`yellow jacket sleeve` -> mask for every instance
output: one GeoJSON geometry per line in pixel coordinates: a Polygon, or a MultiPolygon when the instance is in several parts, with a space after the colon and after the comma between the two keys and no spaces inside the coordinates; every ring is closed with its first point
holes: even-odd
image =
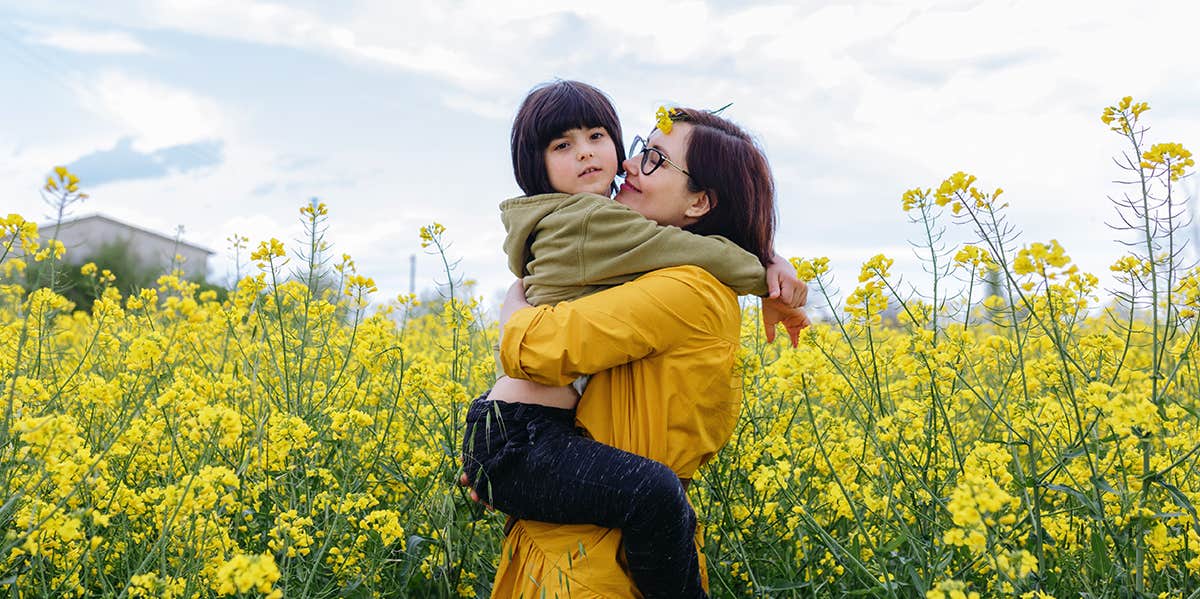
{"type": "Polygon", "coordinates": [[[691,265],[653,271],[631,282],[575,300],[525,309],[513,314],[504,327],[501,340],[501,359],[504,370],[510,376],[553,386],[565,385],[582,375],[592,374],[668,350],[675,344],[697,334],[715,336],[711,331],[719,330],[718,302],[714,302],[714,296],[737,305],[734,293],[702,269],[691,265]]]}

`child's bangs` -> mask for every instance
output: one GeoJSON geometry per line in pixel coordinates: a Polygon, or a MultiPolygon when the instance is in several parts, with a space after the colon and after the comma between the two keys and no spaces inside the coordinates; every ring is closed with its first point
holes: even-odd
{"type": "Polygon", "coordinates": [[[607,100],[598,93],[588,93],[584,90],[566,86],[561,86],[542,104],[539,117],[535,119],[537,131],[536,135],[539,146],[543,146],[569,129],[600,127],[606,128],[613,135],[618,135],[615,123],[615,112],[607,100]]]}

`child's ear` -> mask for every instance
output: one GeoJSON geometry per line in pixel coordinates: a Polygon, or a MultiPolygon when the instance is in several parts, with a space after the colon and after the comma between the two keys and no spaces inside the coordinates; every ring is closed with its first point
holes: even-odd
{"type": "Polygon", "coordinates": [[[686,208],[685,213],[686,217],[699,219],[715,208],[717,203],[715,195],[708,191],[705,191],[698,194],[690,205],[686,208]]]}

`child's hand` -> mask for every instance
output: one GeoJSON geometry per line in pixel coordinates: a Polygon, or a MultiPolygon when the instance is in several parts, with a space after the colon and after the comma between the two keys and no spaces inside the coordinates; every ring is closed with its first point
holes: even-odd
{"type": "Polygon", "coordinates": [[[762,313],[766,336],[768,342],[773,342],[776,335],[776,324],[783,324],[788,333],[793,348],[797,347],[800,332],[811,324],[810,319],[802,308],[791,306],[780,299],[762,298],[762,313]]]}
{"type": "Polygon", "coordinates": [[[798,279],[796,271],[789,261],[776,253],[767,267],[766,274],[769,294],[767,298],[780,300],[792,308],[798,308],[806,305],[808,288],[806,283],[798,279]]]}
{"type": "Polygon", "coordinates": [[[469,496],[471,500],[484,506],[489,511],[494,511],[494,507],[486,502],[481,501],[476,491],[472,488],[470,486],[469,480],[466,473],[463,473],[458,480],[458,486],[463,487],[467,487],[469,492],[469,496]]]}

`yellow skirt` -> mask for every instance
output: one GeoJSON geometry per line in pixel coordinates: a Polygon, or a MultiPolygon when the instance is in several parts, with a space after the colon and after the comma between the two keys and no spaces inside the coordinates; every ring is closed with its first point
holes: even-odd
{"type": "MultiPolygon", "coordinates": [[[[594,599],[641,599],[641,595],[629,575],[621,542],[621,531],[590,525],[558,525],[532,521],[517,521],[503,544],[492,595],[494,599],[528,599],[553,598],[594,599]]],[[[703,588],[708,589],[707,569],[703,553],[702,531],[697,527],[696,537],[703,588]]]]}

